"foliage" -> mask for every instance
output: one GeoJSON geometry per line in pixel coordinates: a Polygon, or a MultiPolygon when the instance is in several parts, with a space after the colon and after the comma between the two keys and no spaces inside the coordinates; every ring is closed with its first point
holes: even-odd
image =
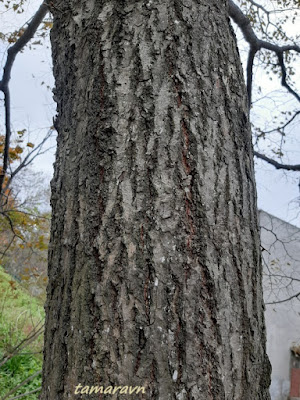
{"type": "MultiPolygon", "coordinates": [[[[10,15],[15,15],[17,16],[25,13],[28,8],[29,4],[28,0],[0,0],[1,8],[4,12],[10,13],[10,15]]],[[[32,46],[41,45],[43,44],[43,40],[48,34],[52,26],[52,22],[51,17],[49,17],[44,19],[44,20],[39,27],[36,34],[35,40],[29,44],[29,47],[32,48],[32,46]]],[[[27,22],[24,25],[11,32],[0,32],[0,38],[4,43],[13,44],[23,35],[26,28],[27,22]]]]}
{"type": "Polygon", "coordinates": [[[27,288],[31,293],[44,299],[47,280],[47,252],[49,236],[49,226],[50,218],[48,214],[33,216],[17,211],[12,211],[10,215],[15,227],[14,229],[19,232],[18,236],[12,241],[14,234],[8,226],[5,230],[0,228],[0,235],[5,236],[7,239],[5,244],[6,248],[5,256],[3,257],[2,262],[6,269],[20,282],[22,286],[27,288]],[[10,242],[11,246],[7,248],[10,242]]]}
{"type": "MultiPolygon", "coordinates": [[[[36,356],[28,355],[23,355],[21,356],[17,356],[7,362],[0,372],[0,379],[1,387],[5,388],[1,395],[4,395],[12,388],[18,385],[25,379],[36,371],[40,370],[42,366],[42,360],[39,360],[36,356]]],[[[35,389],[38,389],[41,385],[41,376],[37,376],[32,380],[13,393],[14,396],[30,392],[35,389]]],[[[34,393],[26,397],[27,400],[38,400],[38,393],[34,393]]]]}
{"type": "MultiPolygon", "coordinates": [[[[38,207],[30,202],[28,198],[22,203],[18,199],[13,197],[14,191],[11,189],[7,204],[0,214],[0,256],[2,253],[2,263],[5,267],[7,271],[22,283],[22,286],[27,288],[34,294],[39,296],[44,299],[47,280],[47,253],[49,237],[50,223],[50,216],[49,211],[40,211],[38,207]]],[[[34,178],[29,176],[29,181],[33,184],[34,178]]],[[[35,204],[38,200],[33,201],[35,204]]]]}
{"type": "MultiPolygon", "coordinates": [[[[9,150],[9,155],[10,163],[12,163],[17,160],[20,160],[21,157],[20,156],[23,152],[23,148],[18,144],[14,147],[10,147],[9,150]]],[[[3,155],[4,151],[5,137],[4,135],[0,135],[0,161],[3,162],[3,155]]],[[[18,132],[19,136],[23,136],[25,132],[25,130],[18,132]]]]}
{"type": "MultiPolygon", "coordinates": [[[[11,143],[12,134],[10,112],[10,97],[8,84],[10,77],[10,70],[6,69],[0,84],[0,88],[4,95],[5,115],[5,135],[0,135],[0,262],[28,289],[39,288],[39,293],[44,301],[46,280],[46,265],[49,225],[49,212],[39,208],[40,199],[26,196],[23,184],[20,192],[17,183],[19,178],[23,179],[30,178],[30,186],[37,184],[36,175],[28,172],[28,166],[42,151],[43,145],[52,132],[52,127],[45,139],[36,146],[28,139],[25,143],[26,129],[15,132],[16,142],[11,143]]],[[[42,333],[43,329],[44,313],[42,302],[32,298],[19,284],[1,269],[0,276],[0,383],[2,399],[30,392],[26,399],[38,399],[38,389],[41,383],[42,350],[43,342],[42,333]]],[[[16,52],[21,51],[26,42],[22,45],[28,31],[26,25],[11,33],[0,33],[0,39],[15,45],[16,52]]],[[[12,10],[19,15],[23,12],[26,0],[15,3],[14,1],[0,1],[7,10],[12,10]]],[[[39,44],[51,26],[50,22],[45,21],[39,34],[39,38],[34,44],[39,44]]],[[[34,28],[36,21],[28,22],[34,28]]],[[[12,60],[16,57],[12,53],[12,60]]],[[[40,15],[44,14],[43,8],[40,15]]]]}
{"type": "MultiPolygon", "coordinates": [[[[35,341],[25,340],[29,337],[41,326],[44,320],[44,312],[42,304],[38,299],[32,297],[14,280],[0,267],[0,365],[8,354],[15,353],[13,357],[7,360],[0,368],[0,380],[1,394],[2,398],[14,387],[28,377],[41,369],[42,363],[42,354],[43,338],[41,334],[36,335],[35,341]],[[15,351],[15,347],[24,340],[24,345],[19,347],[19,351],[15,351]]],[[[36,389],[40,386],[41,377],[39,375],[14,392],[14,396],[23,393],[36,389]]],[[[25,398],[33,400],[37,398],[37,393],[25,398]]]]}
{"type": "MultiPolygon", "coordinates": [[[[49,226],[50,216],[49,211],[40,211],[40,206],[45,209],[45,205],[49,200],[41,188],[43,184],[43,177],[24,167],[22,171],[21,177],[15,176],[13,186],[9,181],[9,177],[7,174],[4,179],[4,189],[2,194],[0,194],[0,255],[2,263],[13,276],[22,281],[27,288],[32,287],[36,294],[44,296],[47,281],[46,272],[46,263],[49,234],[49,226]],[[31,186],[35,186],[35,193],[28,194],[32,191],[31,186]]],[[[17,132],[18,136],[16,143],[9,148],[9,164],[22,163],[22,155],[26,148],[35,148],[34,144],[27,140],[24,144],[26,130],[17,132]]],[[[3,161],[4,137],[0,135],[0,162],[3,161]]]]}

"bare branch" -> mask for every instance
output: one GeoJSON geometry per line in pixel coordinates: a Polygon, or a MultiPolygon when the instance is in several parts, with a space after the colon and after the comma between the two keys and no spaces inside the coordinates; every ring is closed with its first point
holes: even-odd
{"type": "Polygon", "coordinates": [[[251,105],[251,101],[252,79],[253,78],[249,79],[250,70],[252,75],[252,67],[255,55],[259,50],[264,49],[272,51],[276,53],[278,60],[279,65],[282,73],[282,77],[281,84],[300,102],[300,97],[290,86],[287,82],[286,77],[286,70],[283,57],[284,52],[289,51],[295,51],[300,53],[300,47],[294,44],[290,45],[280,46],[258,38],[252,27],[249,19],[242,11],[232,0],[228,0],[229,9],[229,14],[233,21],[238,25],[242,32],[245,39],[249,45],[250,48],[249,51],[247,73],[247,86],[249,102],[249,108],[251,105]]]}
{"type": "Polygon", "coordinates": [[[43,146],[53,133],[53,130],[50,129],[47,134],[41,142],[30,152],[29,152],[19,165],[11,174],[6,183],[5,187],[3,188],[3,192],[5,192],[9,187],[13,179],[19,172],[21,170],[31,164],[34,159],[38,156],[44,153],[42,150],[43,146]]]}
{"type": "MultiPolygon", "coordinates": [[[[260,134],[263,135],[275,132],[277,131],[281,133],[295,118],[300,114],[300,111],[296,111],[294,115],[283,125],[273,129],[266,131],[264,131],[260,134]]],[[[259,134],[258,136],[260,136],[259,134]]]]}
{"type": "Polygon", "coordinates": [[[277,278],[281,278],[287,280],[287,279],[291,281],[293,281],[300,282],[300,279],[298,279],[294,277],[286,275],[272,273],[270,272],[269,276],[277,278]]]}
{"type": "Polygon", "coordinates": [[[248,43],[249,44],[251,49],[255,51],[258,51],[259,47],[259,40],[256,35],[252,27],[249,19],[244,14],[238,6],[231,0],[228,1],[229,10],[229,14],[233,21],[238,25],[242,32],[245,39],[248,43]]]}
{"type": "Polygon", "coordinates": [[[253,69],[253,65],[256,52],[255,50],[250,49],[249,54],[248,52],[247,71],[247,86],[248,102],[250,108],[251,103],[252,91],[252,87],[253,69]]]}
{"type": "Polygon", "coordinates": [[[252,27],[249,19],[233,1],[234,0],[229,0],[228,5],[229,3],[229,14],[233,21],[238,25],[242,32],[245,39],[248,43],[251,49],[257,51],[263,48],[271,51],[278,52],[282,53],[286,51],[291,51],[293,50],[300,53],[300,47],[297,45],[289,45],[281,46],[259,39],[254,31],[252,27]]]}
{"type": "Polygon", "coordinates": [[[256,2],[253,0],[248,0],[251,4],[259,9],[260,9],[268,15],[271,12],[269,11],[261,5],[256,2]]]}
{"type": "MultiPolygon", "coordinates": [[[[282,77],[281,84],[300,102],[300,97],[290,86],[287,82],[286,80],[287,76],[286,69],[284,62],[283,53],[282,51],[277,51],[279,52],[276,52],[278,58],[280,69],[281,67],[282,77]]],[[[300,53],[300,48],[299,51],[300,53]]]]}
{"type": "Polygon", "coordinates": [[[286,164],[282,164],[256,151],[254,151],[254,155],[259,158],[267,162],[272,165],[277,169],[282,169],[292,171],[300,171],[300,166],[299,164],[293,165],[286,164]]]}
{"type": "MultiPolygon", "coordinates": [[[[258,8],[256,9],[260,9],[268,16],[273,13],[280,13],[284,10],[280,9],[276,9],[268,10],[260,4],[253,0],[249,0],[247,1],[253,5],[254,6],[258,8]]],[[[285,8],[284,11],[291,11],[299,8],[291,7],[289,8],[285,8]]]]}
{"type": "Polygon", "coordinates": [[[300,292],[297,293],[285,299],[271,302],[266,302],[265,305],[271,305],[278,304],[282,303],[287,302],[295,298],[297,298],[298,299],[300,295],[300,292]]]}

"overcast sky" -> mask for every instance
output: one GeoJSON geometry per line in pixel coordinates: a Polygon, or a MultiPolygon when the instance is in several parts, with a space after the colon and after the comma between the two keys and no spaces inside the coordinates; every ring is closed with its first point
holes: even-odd
{"type": "MultiPolygon", "coordinates": [[[[48,40],[44,46],[38,46],[36,50],[26,49],[23,53],[18,55],[12,71],[11,87],[12,109],[12,127],[14,131],[25,129],[31,134],[29,140],[35,143],[39,142],[52,124],[52,119],[55,114],[55,104],[53,103],[51,90],[47,89],[47,86],[53,87],[53,78],[51,72],[51,55],[48,40]]],[[[258,197],[258,207],[284,220],[300,226],[300,205],[297,201],[300,196],[298,184],[300,173],[296,173],[277,171],[271,166],[259,160],[255,160],[258,197]]],[[[287,146],[288,151],[285,160],[290,163],[300,163],[300,144],[297,137],[300,123],[293,125],[293,130],[287,146]]],[[[45,182],[50,180],[52,175],[52,165],[54,161],[54,148],[46,154],[37,158],[33,165],[36,170],[45,172],[45,182]]],[[[267,103],[262,102],[260,111],[256,112],[255,118],[261,118],[272,119],[272,111],[267,103]]],[[[11,21],[8,13],[0,13],[0,26],[10,29],[16,25],[16,20],[11,21]]],[[[269,81],[258,69],[255,73],[255,78],[259,80],[271,90],[277,87],[278,83],[269,81]]],[[[19,26],[28,19],[37,2],[31,0],[28,4],[27,14],[19,17],[20,21],[19,26]]],[[[0,46],[0,59],[2,67],[5,60],[5,48],[2,42],[0,46]]],[[[3,124],[4,118],[3,107],[1,102],[1,115],[0,134],[3,134],[3,124]]],[[[262,150],[267,149],[268,143],[260,145],[262,150]]],[[[49,146],[55,146],[55,139],[53,139],[49,146]]]]}

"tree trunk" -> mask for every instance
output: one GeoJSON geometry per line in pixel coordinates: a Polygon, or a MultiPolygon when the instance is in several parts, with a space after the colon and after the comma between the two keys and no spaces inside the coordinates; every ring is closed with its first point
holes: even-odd
{"type": "Polygon", "coordinates": [[[229,23],[225,0],[100,1],[86,0],[75,2],[56,0],[53,6],[54,21],[52,40],[56,86],[58,145],[52,189],[53,220],[49,258],[49,281],[46,308],[45,358],[41,399],[85,399],[234,400],[268,400],[269,363],[265,353],[265,332],[261,280],[261,265],[251,138],[243,76],[235,40],[229,23]],[[128,396],[118,392],[87,395],[86,387],[97,386],[109,387],[142,386],[146,392],[128,396]]]}

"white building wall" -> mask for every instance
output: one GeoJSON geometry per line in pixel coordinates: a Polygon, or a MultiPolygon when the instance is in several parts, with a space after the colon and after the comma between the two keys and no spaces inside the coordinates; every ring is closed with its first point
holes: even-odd
{"type": "Polygon", "coordinates": [[[263,257],[264,271],[263,281],[264,287],[264,297],[266,305],[267,350],[272,366],[272,381],[270,391],[272,400],[287,400],[290,392],[290,359],[291,353],[290,348],[294,345],[300,345],[300,230],[296,227],[289,224],[260,210],[261,240],[263,249],[262,253],[263,257]],[[293,296],[299,294],[299,298],[293,296]]]}

